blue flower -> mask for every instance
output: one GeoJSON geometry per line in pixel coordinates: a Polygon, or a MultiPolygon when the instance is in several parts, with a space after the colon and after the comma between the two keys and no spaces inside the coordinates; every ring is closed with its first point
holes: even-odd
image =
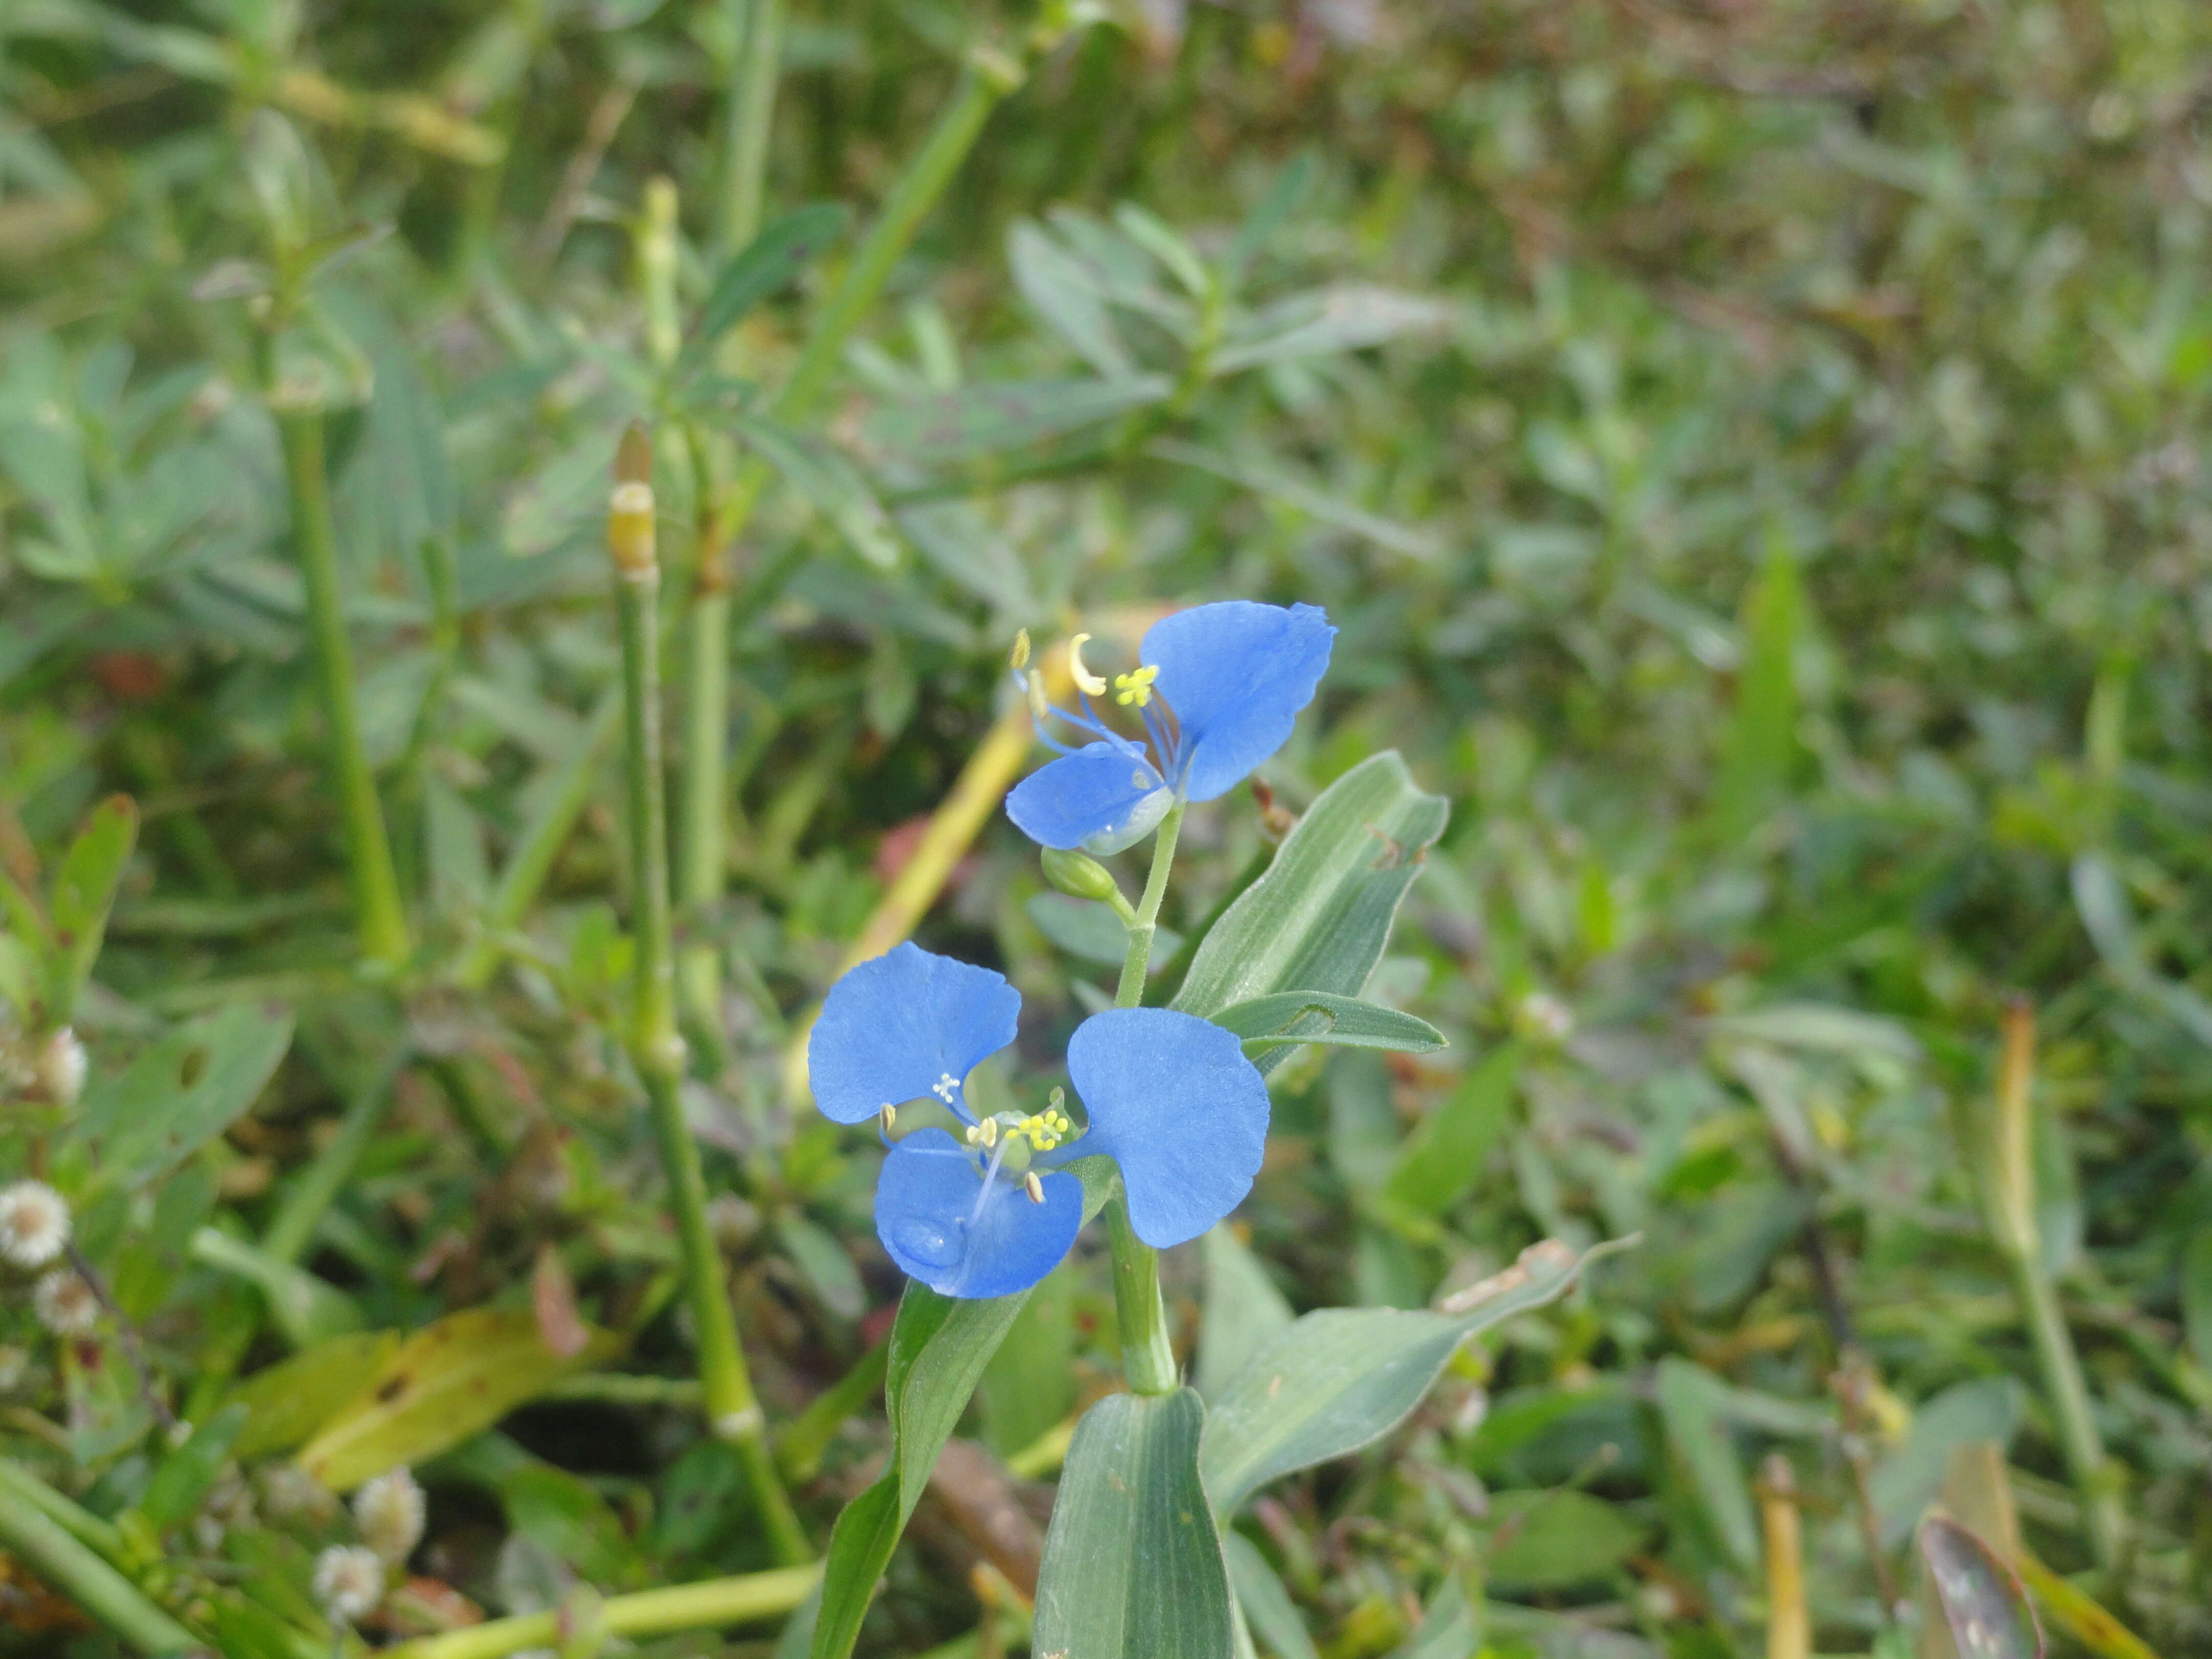
{"type": "Polygon", "coordinates": [[[1145,742],[1116,732],[1099,718],[1090,700],[1108,695],[1109,683],[1085,668],[1079,648],[1090,636],[1079,634],[1070,643],[1070,665],[1084,704],[1080,716],[1046,705],[1041,679],[1018,669],[1043,738],[1061,756],[1022,781],[1007,798],[1006,811],[1024,834],[1044,847],[1110,854],[1132,845],[1155,828],[1177,799],[1206,801],[1231,788],[1281,748],[1328,666],[1334,630],[1320,607],[1233,601],[1202,605],[1167,617],[1147,631],[1140,647],[1139,666],[1111,681],[1114,702],[1142,720],[1145,742]],[[1096,738],[1079,748],[1058,742],[1042,729],[1048,716],[1096,738]]]}
{"type": "Polygon", "coordinates": [[[888,1132],[902,1104],[932,1097],[959,1121],[963,1137],[933,1124],[893,1142],[878,1180],[875,1216],[882,1244],[904,1271],[947,1297],[986,1297],[1012,1294],[1037,1282],[1066,1254],[1084,1218],[1083,1182],[1061,1167],[1073,1159],[1103,1153],[1118,1165],[1133,1231],[1157,1249],[1200,1236],[1241,1202],[1259,1168],[1268,1119],[1267,1088],[1233,1033],[1202,1019],[1164,1008],[1113,1009],[1085,1020],[1067,1048],[1068,1074],[1088,1118],[1080,1127],[1066,1113],[1059,1090],[1041,1113],[977,1115],[964,1098],[969,1073],[1014,1037],[1021,997],[1000,974],[929,953],[909,943],[852,969],[831,988],[808,1042],[811,1083],[819,1109],[841,1124],[881,1118],[888,1132]]]}

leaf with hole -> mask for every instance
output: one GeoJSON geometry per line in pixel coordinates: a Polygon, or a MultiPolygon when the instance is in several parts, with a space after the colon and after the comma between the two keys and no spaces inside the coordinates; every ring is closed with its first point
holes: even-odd
{"type": "Polygon", "coordinates": [[[1279,993],[1231,1005],[1211,1016],[1213,1022],[1243,1036],[1247,1054],[1256,1054],[1283,1046],[1305,1043],[1381,1049],[1406,1053],[1430,1053],[1446,1046],[1442,1034],[1425,1020],[1394,1009],[1331,993],[1302,990],[1279,993]]]}
{"type": "Polygon", "coordinates": [[[69,1134],[72,1142],[88,1150],[100,1181],[125,1190],[136,1190],[173,1170],[226,1130],[252,1106],[289,1048],[294,1024],[289,1012],[242,1002],[186,1022],[149,1048],[118,1079],[95,1081],[87,1091],[83,1114],[69,1134]]]}

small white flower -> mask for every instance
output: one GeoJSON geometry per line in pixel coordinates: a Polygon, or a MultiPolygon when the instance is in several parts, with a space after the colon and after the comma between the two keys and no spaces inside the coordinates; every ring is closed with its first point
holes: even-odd
{"type": "Polygon", "coordinates": [[[336,1514],[337,1500],[328,1489],[295,1464],[288,1462],[269,1465],[260,1472],[260,1483],[264,1503],[272,1516],[319,1527],[327,1523],[336,1514]]]}
{"type": "Polygon", "coordinates": [[[368,1480],[359,1488],[352,1500],[353,1515],[364,1543],[382,1559],[395,1565],[404,1561],[422,1539],[424,1528],[424,1495],[408,1468],[402,1466],[368,1480]]]}
{"type": "Polygon", "coordinates": [[[88,1057],[84,1047],[70,1028],[64,1026],[53,1032],[41,1050],[37,1061],[38,1078],[50,1102],[64,1108],[74,1106],[82,1094],[88,1071],[88,1057]]]}
{"type": "Polygon", "coordinates": [[[0,1255],[16,1267],[36,1269],[48,1265],[63,1251],[70,1236],[70,1215],[66,1203],[56,1190],[36,1180],[22,1180],[0,1189],[0,1255]]]}
{"type": "Polygon", "coordinates": [[[314,1595],[333,1623],[351,1625],[375,1609],[383,1599],[386,1585],[386,1564],[373,1550],[359,1546],[332,1546],[322,1551],[316,1559],[313,1583],[314,1595]]]}
{"type": "Polygon", "coordinates": [[[48,1273],[38,1281],[33,1292],[34,1310],[40,1322],[50,1333],[65,1337],[89,1334],[96,1324],[100,1308],[88,1284],[75,1272],[63,1267],[48,1273]]]}

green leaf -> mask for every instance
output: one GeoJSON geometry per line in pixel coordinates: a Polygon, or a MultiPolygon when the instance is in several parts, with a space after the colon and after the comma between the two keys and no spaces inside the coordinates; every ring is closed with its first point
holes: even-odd
{"type": "Polygon", "coordinates": [[[1032,222],[1017,222],[1007,236],[1009,264],[1018,289],[1046,325],[1100,375],[1109,380],[1124,380],[1136,374],[1136,365],[1115,331],[1099,284],[1091,280],[1084,263],[1066,251],[1057,240],[1032,222]]]}
{"type": "Polygon", "coordinates": [[[1279,993],[1235,1004],[1212,1015],[1212,1021],[1244,1037],[1247,1053],[1306,1042],[1413,1053],[1430,1053],[1446,1046],[1442,1034],[1423,1019],[1390,1008],[1326,992],[1302,990],[1279,993]]]}
{"type": "Polygon", "coordinates": [[[106,926],[124,870],[135,844],[139,812],[130,797],[112,795],[95,809],[70,845],[54,878],[49,904],[53,954],[51,1024],[66,1024],[100,951],[106,926]]]}
{"type": "Polygon", "coordinates": [[[1610,1577],[1645,1544],[1645,1529],[1613,1504],[1575,1489],[1508,1491],[1492,1494],[1490,1516],[1495,1524],[1485,1566],[1486,1581],[1499,1587],[1526,1591],[1557,1590],[1610,1577]]]}
{"type": "Polygon", "coordinates": [[[216,1480],[247,1419],[246,1408],[233,1403],[197,1426],[183,1444],[170,1451],[155,1470],[137,1506],[140,1516],[158,1533],[184,1520],[194,1511],[216,1480]]]}
{"type": "Polygon", "coordinates": [[[738,436],[774,466],[789,485],[829,518],[864,560],[878,568],[890,569],[898,564],[902,549],[890,521],[859,468],[842,452],[826,441],[764,419],[749,418],[738,422],[738,436]]]}
{"type": "Polygon", "coordinates": [[[191,1254],[198,1261],[253,1285],[263,1292],[274,1322],[295,1348],[312,1348],[336,1337],[359,1331],[365,1321],[354,1299],[319,1277],[258,1247],[210,1227],[202,1227],[192,1236],[191,1254]]]}
{"type": "Polygon", "coordinates": [[[1317,1652],[1299,1613],[1281,1581],[1255,1545],[1233,1528],[1221,1534],[1223,1552],[1233,1591],[1252,1632],[1276,1659],[1318,1659],[1317,1652]]]}
{"type": "Polygon", "coordinates": [[[1266,307],[1238,328],[1235,337],[1212,357],[1209,368],[1218,375],[1259,365],[1356,350],[1380,344],[1409,333],[1437,331],[1451,323],[1453,309],[1439,301],[1383,288],[1352,283],[1290,298],[1266,307]]]}
{"type": "Polygon", "coordinates": [[[1304,1315],[1264,1345],[1218,1400],[1208,1419],[1200,1467],[1218,1516],[1229,1517],[1258,1488],[1275,1478],[1358,1449],[1389,1431],[1419,1403],[1457,1347],[1470,1334],[1557,1298],[1585,1266],[1610,1246],[1578,1258],[1554,1240],[1524,1249],[1516,1266],[1449,1300],[1441,1314],[1385,1309],[1328,1309],[1304,1315]]]}
{"type": "Polygon", "coordinates": [[[985,1370],[1030,1294],[980,1300],[950,1299],[910,1280],[892,1327],[884,1382],[885,1407],[893,1443],[890,1464],[881,1480],[848,1504],[834,1526],[811,1652],[811,1659],[843,1659],[850,1653],[873,1591],[937,1462],[985,1370]]]}
{"type": "Polygon", "coordinates": [[[1933,1516],[1922,1523],[1918,1535],[1919,1551],[1958,1659],[2040,1659],[2045,1649],[2039,1624],[2019,1579],[1982,1538],[1947,1516],[1933,1516]]]}
{"type": "Polygon", "coordinates": [[[297,1457],[301,1467],[333,1490],[343,1492],[395,1466],[421,1464],[485,1428],[570,1371],[605,1361],[619,1345],[606,1333],[596,1333],[580,1352],[565,1359],[546,1346],[531,1312],[479,1308],[451,1314],[410,1334],[345,1407],[326,1423],[297,1457]]]}
{"type": "Polygon", "coordinates": [[[1509,1042],[1474,1066],[1406,1139],[1382,1191],[1386,1206],[1423,1216],[1436,1216],[1468,1194],[1492,1148],[1499,1143],[1508,1126],[1516,1094],[1522,1051],[1520,1043],[1509,1042]]]}
{"type": "MultiPolygon", "coordinates": [[[[1203,1017],[1282,991],[1307,991],[1357,997],[1382,955],[1399,905],[1449,816],[1446,801],[1418,789],[1397,753],[1384,751],[1349,769],[1314,802],[1279,849],[1267,871],[1237,897],[1203,939],[1171,1006],[1203,1017]]],[[[1257,1061],[1265,1073],[1291,1051],[1279,1047],[1257,1061]]]]}
{"type": "Polygon", "coordinates": [[[1054,1506],[1036,1596],[1033,1651],[1068,1659],[1220,1659],[1232,1644],[1230,1595],[1222,1547],[1211,1521],[1197,1466],[1206,1410],[1196,1393],[1187,1388],[1161,1396],[1109,1395],[1093,1407],[1076,1429],[1054,1506]]]}
{"type": "Polygon", "coordinates": [[[2185,1331],[2190,1348],[2200,1364],[2212,1366],[2212,1225],[2197,1231],[2184,1251],[2180,1269],[2180,1291],[2185,1331]]]}
{"type": "Polygon", "coordinates": [[[946,462],[1036,443],[1165,399],[1173,392],[1173,382],[1164,375],[1148,374],[1118,380],[1073,380],[995,383],[965,388],[880,409],[869,418],[865,429],[872,447],[919,461],[946,462]]]}
{"type": "Polygon", "coordinates": [[[1693,1363],[1671,1355],[1660,1362],[1657,1376],[1657,1403],[1670,1441],[1717,1538],[1738,1568],[1754,1570],[1759,1559],[1758,1525],[1748,1484],[1727,1422],[1727,1385],[1693,1363]]]}
{"type": "Polygon", "coordinates": [[[290,1012],[240,1002],[187,1022],[147,1051],[119,1078],[88,1089],[84,1114],[70,1133],[72,1140],[92,1148],[101,1180],[124,1190],[134,1190],[167,1173],[226,1130],[252,1106],[289,1048],[294,1024],[290,1012]]]}
{"type": "Polygon", "coordinates": [[[1443,549],[1434,537],[1345,501],[1276,466],[1248,459],[1239,459],[1176,440],[1159,439],[1146,446],[1146,454],[1211,474],[1291,507],[1313,519],[1407,557],[1426,561],[1437,559],[1443,549]]]}
{"type": "Polygon", "coordinates": [[[1742,623],[1747,647],[1747,660],[1737,683],[1735,712],[1723,738],[1721,777],[1712,810],[1712,833],[1721,847],[1735,848],[1773,811],[1785,794],[1797,750],[1798,708],[1794,672],[1795,649],[1804,626],[1805,606],[1795,556],[1778,538],[1771,546],[1763,571],[1746,598],[1742,623]]]}
{"type": "Polygon", "coordinates": [[[1218,1223],[1204,1237],[1205,1298],[1194,1382],[1203,1397],[1214,1401],[1267,1342],[1294,1322],[1293,1310],[1257,1258],[1240,1240],[1228,1222],[1218,1223]]]}
{"type": "Polygon", "coordinates": [[[773,221],[721,269],[703,306],[695,331],[677,361],[677,373],[685,375],[704,362],[715,343],[753,307],[790,283],[820,252],[843,234],[850,215],[842,204],[824,203],[805,205],[773,221]]]}
{"type": "Polygon", "coordinates": [[[397,1331],[353,1332],[329,1338],[255,1374],[233,1390],[229,1403],[243,1407],[247,1416],[232,1452],[243,1462],[300,1445],[358,1393],[362,1376],[379,1373],[402,1341],[397,1331]]]}
{"type": "MultiPolygon", "coordinates": [[[[1024,905],[1024,913],[1052,944],[1079,959],[1119,968],[1125,957],[1127,936],[1122,922],[1106,904],[1055,892],[1034,894],[1024,905]]],[[[1171,958],[1181,945],[1182,936],[1167,928],[1156,928],[1148,965],[1155,972],[1171,958]]]]}

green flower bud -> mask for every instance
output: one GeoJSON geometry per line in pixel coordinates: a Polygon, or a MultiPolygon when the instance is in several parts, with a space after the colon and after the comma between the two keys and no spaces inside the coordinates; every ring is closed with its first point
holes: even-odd
{"type": "Polygon", "coordinates": [[[1112,874],[1097,860],[1080,852],[1048,848],[1042,851],[1041,860],[1046,880],[1059,891],[1076,897],[1106,902],[1120,893],[1112,874]]]}

